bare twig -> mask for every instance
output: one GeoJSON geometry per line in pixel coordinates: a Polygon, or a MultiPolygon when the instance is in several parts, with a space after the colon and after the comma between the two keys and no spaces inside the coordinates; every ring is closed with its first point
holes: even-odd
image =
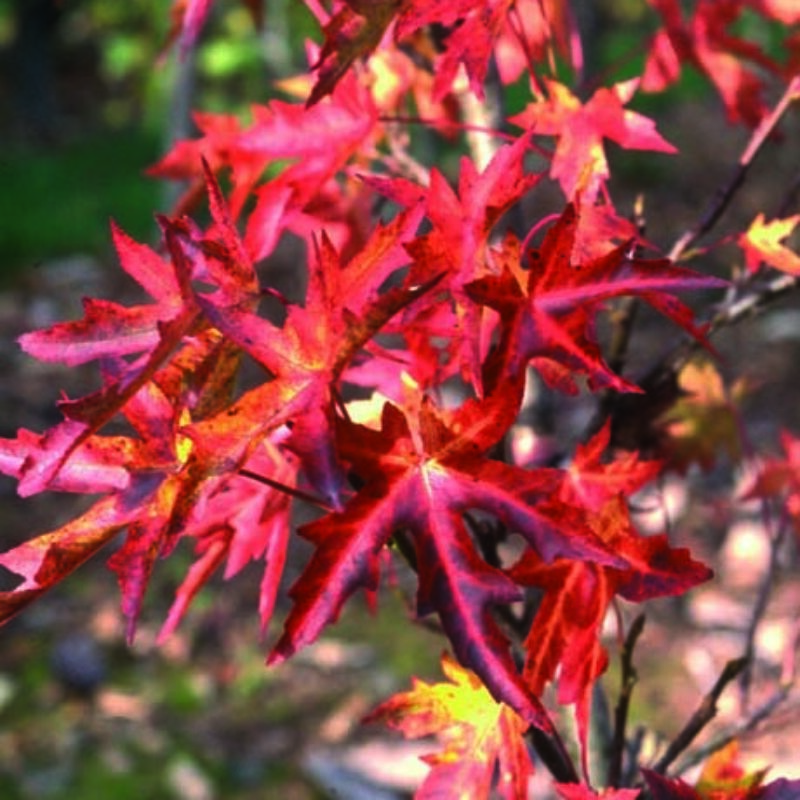
{"type": "Polygon", "coordinates": [[[609,763],[609,755],[612,751],[614,732],[608,693],[602,681],[598,681],[592,686],[590,719],[591,723],[591,739],[593,743],[588,758],[589,775],[595,774],[601,766],[609,763]]]}
{"type": "Polygon", "coordinates": [[[241,468],[237,474],[268,486],[276,490],[315,506],[329,513],[333,512],[334,509],[322,499],[316,496],[295,487],[292,487],[275,480],[259,474],[247,469],[241,468]]]}
{"type": "MultiPolygon", "coordinates": [[[[651,422],[678,398],[677,374],[702,345],[687,336],[658,359],[645,375],[635,382],[645,391],[642,395],[619,396],[609,395],[603,398],[602,415],[597,415],[600,422],[610,415],[613,422],[615,445],[645,450],[652,442],[651,422]]],[[[715,225],[741,185],[747,172],[766,141],[791,103],[800,98],[800,74],[791,80],[780,101],[754,132],[740,158],[736,168],[728,183],[716,193],[705,213],[694,227],[685,232],[672,247],[668,257],[676,261],[703,235],[715,225]]],[[[707,331],[709,335],[739,322],[763,310],[766,306],[798,287],[800,276],[780,274],[755,289],[752,281],[738,292],[732,290],[708,323],[707,331]]],[[[793,183],[781,207],[785,214],[800,187],[800,176],[793,183]]]]}
{"type": "Polygon", "coordinates": [[[710,323],[709,333],[714,333],[722,328],[731,326],[758,313],[771,303],[787,294],[796,288],[800,280],[797,276],[780,273],[761,287],[731,300],[718,309],[710,323]]]}
{"type": "Polygon", "coordinates": [[[459,91],[457,96],[461,110],[462,118],[466,124],[465,133],[470,154],[479,171],[483,171],[493,158],[498,148],[497,138],[480,129],[490,130],[499,128],[503,118],[503,97],[495,63],[491,60],[490,69],[485,86],[485,100],[480,100],[469,90],[459,91]]]}
{"type": "Polygon", "coordinates": [[[674,772],[679,775],[684,773],[695,765],[699,764],[734,740],[739,738],[744,734],[754,729],[774,712],[788,697],[793,687],[790,683],[782,683],[771,696],[749,714],[748,717],[726,731],[715,737],[706,745],[693,751],[685,756],[678,765],[674,772]]]}
{"type": "Polygon", "coordinates": [[[385,159],[393,173],[406,176],[423,187],[428,187],[430,180],[430,170],[414,158],[408,150],[408,131],[399,124],[387,122],[386,129],[389,154],[385,159]]]}
{"type": "Polygon", "coordinates": [[[694,766],[703,762],[710,756],[724,747],[730,742],[755,729],[772,715],[778,707],[788,699],[795,685],[796,679],[796,653],[800,640],[800,620],[793,620],[793,635],[787,636],[779,684],[770,696],[743,718],[710,740],[707,744],[685,755],[674,770],[675,774],[681,775],[694,766]]]}
{"type": "Polygon", "coordinates": [[[626,741],[626,730],[629,708],[633,690],[639,676],[633,664],[633,654],[636,643],[644,628],[645,622],[645,614],[640,614],[634,620],[629,629],[620,655],[621,663],[621,686],[620,695],[614,710],[614,731],[608,765],[607,780],[607,785],[614,788],[619,788],[622,775],[623,758],[626,741]]]}
{"type": "Polygon", "coordinates": [[[684,233],[673,246],[668,256],[671,260],[676,261],[702,236],[714,227],[745,180],[748,171],[767,139],[772,134],[780,120],[792,102],[800,98],[800,75],[796,75],[790,82],[781,98],[771,113],[764,118],[753,133],[733,173],[727,183],[716,192],[705,212],[695,226],[684,233]]]}
{"type": "MultiPolygon", "coordinates": [[[[654,445],[652,423],[672,405],[680,394],[677,376],[685,365],[703,347],[698,341],[686,337],[666,351],[641,378],[636,379],[636,384],[643,390],[643,394],[609,394],[603,398],[604,403],[594,423],[594,429],[599,428],[607,417],[611,416],[613,442],[615,446],[643,451],[654,445]]],[[[732,297],[719,307],[707,326],[707,334],[711,335],[741,322],[761,312],[768,306],[796,289],[800,283],[800,277],[781,273],[759,288],[753,290],[743,296],[732,297]]]]}
{"type": "Polygon", "coordinates": [[[684,727],[669,745],[665,753],[656,763],[652,770],[659,774],[664,774],[673,761],[685,750],[708,723],[716,716],[718,700],[727,685],[738,676],[747,663],[746,657],[741,657],[727,663],[717,681],[701,702],[684,727]]]}
{"type": "Polygon", "coordinates": [[[747,664],[740,677],[740,688],[742,708],[746,710],[748,706],[750,688],[752,680],[753,659],[755,650],[755,639],[758,627],[764,616],[775,581],[778,567],[780,549],[785,537],[787,525],[779,524],[770,541],[770,555],[768,564],[751,611],[750,621],[745,635],[745,646],[744,653],[747,660],[747,664]]]}

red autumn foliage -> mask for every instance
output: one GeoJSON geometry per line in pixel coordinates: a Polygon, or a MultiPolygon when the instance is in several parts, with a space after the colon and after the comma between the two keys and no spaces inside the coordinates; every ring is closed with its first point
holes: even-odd
{"type": "MultiPolygon", "coordinates": [[[[797,13],[791,3],[700,0],[685,19],[680,3],[651,0],[661,25],[652,38],[642,78],[597,87],[584,102],[568,84],[583,68],[579,33],[568,3],[498,0],[440,2],[336,0],[329,9],[310,1],[323,37],[310,66],[315,82],[302,102],[273,101],[253,108],[250,124],[223,115],[197,114],[198,138],[177,143],[150,174],[192,180],[184,211],[204,192],[212,219],[205,228],[183,215],[161,218],[162,248],[137,243],[115,225],[112,233],[121,266],[154,300],[131,308],[108,300],[85,299],[84,318],[23,335],[19,343],[31,356],[68,365],[97,362],[102,386],[91,394],[58,402],[64,420],[42,434],[24,430],[0,443],[0,470],[18,479],[21,496],[60,490],[101,496],[83,516],[1,554],[0,564],[23,581],[0,595],[0,621],[8,620],[119,535],[124,541],[108,562],[119,581],[128,637],[132,640],[152,571],[182,541],[192,542],[196,556],[161,632],[173,631],[199,589],[219,567],[229,579],[252,560],[263,564],[259,612],[264,630],[273,617],[291,535],[309,540],[315,551],[288,594],[293,604],[268,661],[280,662],[317,639],[359,589],[374,597],[390,552],[399,553],[417,574],[416,615],[436,615],[456,657],[443,662],[450,684],[424,684],[391,699],[371,714],[412,736],[442,733],[446,743],[418,797],[488,797],[497,771],[500,796],[523,799],[532,768],[524,735],[544,736],[551,748],[539,752],[564,798],[634,798],[640,787],[591,788],[588,753],[592,692],[609,664],[601,627],[620,600],[634,603],[685,592],[712,577],[711,570],[663,533],[649,535],[636,528],[630,497],[678,463],[615,449],[610,411],[564,466],[516,462],[504,452],[525,405],[525,377],[533,371],[555,392],[642,393],[645,389],[606,360],[600,327],[621,298],[642,302],[670,321],[692,343],[713,352],[707,326],[678,295],[721,290],[728,281],[675,263],[683,252],[645,258],[651,244],[613,208],[604,138],[626,148],[673,154],[652,120],[628,108],[637,90],[660,91],[689,63],[709,75],[731,119],[763,126],[767,80],[783,81],[797,98],[797,13]],[[496,124],[523,131],[481,163],[463,155],[455,185],[442,172],[398,155],[394,116],[409,103],[439,116],[428,121],[433,130],[458,130],[454,110],[483,99],[490,70],[508,84],[530,69],[531,101],[523,111],[496,124]],[[307,288],[300,304],[283,299],[269,272],[270,258],[287,232],[305,241],[307,288]],[[729,30],[745,9],[786,26],[784,63],[729,30]],[[583,776],[581,781],[544,695],[552,683],[559,703],[575,706],[583,776]],[[548,217],[509,222],[549,176],[559,185],[564,202],[548,217]],[[374,398],[373,418],[355,422],[349,409],[354,387],[374,398]],[[261,367],[262,382],[242,389],[236,378],[245,356],[261,367]],[[319,507],[319,518],[292,531],[293,509],[298,502],[319,507]],[[281,321],[261,311],[266,296],[281,300],[281,321]],[[526,617],[515,608],[533,595],[539,600],[526,617]],[[106,425],[122,418],[128,433],[108,433],[106,425]]],[[[799,217],[766,223],[762,215],[738,239],[750,272],[762,265],[797,275],[797,257],[785,244],[799,217]]],[[[796,520],[798,473],[795,440],[786,434],[787,460],[769,462],[751,494],[787,496],[796,520]]],[[[185,50],[198,38],[211,2],[176,2],[173,32],[185,50]]],[[[653,798],[711,797],[653,769],[643,774],[653,798]]],[[[780,781],[753,790],[752,798],[783,797],[780,781]]],[[[720,784],[713,797],[740,797],[720,784]]]]}

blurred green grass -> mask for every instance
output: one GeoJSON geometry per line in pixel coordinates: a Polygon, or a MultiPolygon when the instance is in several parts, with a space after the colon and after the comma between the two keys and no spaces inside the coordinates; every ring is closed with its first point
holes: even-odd
{"type": "Polygon", "coordinates": [[[160,183],[144,175],[143,170],[158,158],[159,145],[158,137],[143,130],[133,128],[125,131],[103,132],[52,148],[42,149],[19,146],[5,149],[0,160],[2,187],[0,194],[0,275],[6,280],[25,268],[52,258],[75,254],[102,255],[110,251],[109,220],[113,219],[136,239],[152,240],[155,233],[154,211],[158,209],[162,189],[160,183]]]}

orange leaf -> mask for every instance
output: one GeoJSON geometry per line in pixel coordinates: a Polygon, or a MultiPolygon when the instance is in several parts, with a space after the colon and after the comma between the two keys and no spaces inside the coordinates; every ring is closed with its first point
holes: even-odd
{"type": "Polygon", "coordinates": [[[795,275],[800,275],[800,256],[780,243],[791,234],[800,220],[800,214],[783,219],[777,219],[767,223],[763,213],[758,215],[745,233],[739,236],[739,244],[745,254],[745,261],[748,271],[755,272],[764,263],[779,270],[795,275]]]}
{"type": "Polygon", "coordinates": [[[748,773],[739,763],[739,752],[738,743],[734,740],[711,756],[706,763],[696,786],[697,791],[702,800],[753,800],[762,794],[761,784],[768,770],[763,769],[748,773]]]}
{"type": "Polygon", "coordinates": [[[722,378],[715,366],[709,361],[696,359],[685,366],[679,374],[679,386],[683,395],[661,419],[667,438],[665,443],[666,455],[672,466],[682,471],[695,462],[708,471],[720,453],[725,453],[734,462],[739,460],[741,453],[739,426],[735,404],[746,389],[745,381],[739,379],[729,391],[725,386],[722,378]]]}

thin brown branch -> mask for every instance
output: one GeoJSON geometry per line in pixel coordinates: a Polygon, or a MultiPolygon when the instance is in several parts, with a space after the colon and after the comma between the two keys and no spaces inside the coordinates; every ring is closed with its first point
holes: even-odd
{"type": "MultiPolygon", "coordinates": [[[[472,124],[461,122],[452,122],[448,120],[447,124],[456,129],[466,132],[474,132],[497,137],[509,143],[516,141],[518,137],[499,128],[489,127],[483,124],[472,124]]],[[[410,115],[401,115],[379,115],[378,120],[384,123],[396,123],[405,125],[416,124],[435,128],[443,123],[442,119],[433,118],[410,115]]]]}
{"type": "Polygon", "coordinates": [[[386,128],[389,153],[384,159],[391,172],[406,176],[423,187],[427,187],[430,182],[430,170],[414,158],[408,150],[408,131],[399,125],[388,124],[386,128]]]}
{"type": "Polygon", "coordinates": [[[763,310],[766,306],[794,290],[800,281],[800,277],[783,273],[779,273],[761,288],[755,289],[739,297],[732,299],[718,310],[710,322],[709,332],[714,333],[722,328],[731,326],[763,310]]]}
{"type": "Polygon", "coordinates": [[[796,667],[795,662],[797,649],[800,644],[800,620],[795,620],[793,634],[787,638],[779,684],[770,696],[743,718],[710,740],[707,744],[688,753],[681,759],[674,772],[679,775],[699,764],[734,740],[754,730],[771,716],[789,697],[794,688],[796,680],[796,667]]]}
{"type": "Polygon", "coordinates": [[[770,554],[769,561],[752,608],[747,630],[745,636],[745,646],[744,653],[747,660],[747,664],[740,677],[740,688],[742,708],[746,710],[749,702],[749,695],[752,679],[753,660],[755,651],[755,638],[760,624],[766,611],[776,579],[779,563],[779,553],[785,537],[786,525],[780,523],[770,540],[770,554]]]}
{"type": "MultiPolygon", "coordinates": [[[[606,418],[611,418],[613,442],[614,446],[645,451],[654,444],[652,423],[677,401],[680,394],[677,377],[681,370],[702,347],[699,342],[686,336],[660,356],[643,376],[635,380],[643,393],[622,395],[611,393],[603,396],[602,404],[590,430],[598,430],[606,418]]],[[[800,283],[800,276],[779,273],[767,283],[742,296],[730,298],[717,308],[706,329],[709,336],[743,321],[761,312],[768,306],[796,289],[800,283]]]]}
{"type": "Polygon", "coordinates": [[[614,729],[608,765],[607,780],[607,785],[614,788],[619,788],[622,775],[623,759],[626,742],[626,729],[631,698],[635,686],[638,680],[638,674],[633,664],[633,655],[636,644],[644,628],[645,622],[645,614],[640,614],[634,620],[629,629],[620,655],[621,665],[621,684],[620,695],[614,710],[614,729]]]}
{"type": "Polygon", "coordinates": [[[591,694],[591,707],[590,711],[592,747],[587,766],[591,774],[597,771],[599,766],[609,764],[609,755],[612,751],[614,731],[608,693],[602,681],[596,681],[592,687],[591,694]]]}
{"type": "Polygon", "coordinates": [[[782,684],[791,686],[795,683],[797,672],[797,651],[800,644],[800,619],[795,619],[792,626],[792,636],[788,637],[782,660],[781,673],[781,680],[782,684]]]}
{"type": "Polygon", "coordinates": [[[716,736],[706,745],[693,751],[685,756],[674,770],[675,774],[680,775],[698,764],[705,762],[707,758],[720,750],[732,741],[753,730],[770,716],[788,697],[793,687],[788,683],[782,683],[766,700],[749,714],[746,718],[724,732],[716,736]]]}
{"type": "MultiPolygon", "coordinates": [[[[677,398],[677,375],[681,369],[702,346],[698,341],[686,337],[663,355],[637,383],[644,391],[643,395],[626,396],[608,395],[603,397],[603,404],[598,415],[599,425],[609,414],[614,422],[614,444],[640,449],[648,444],[650,423],[677,398]]],[[[674,245],[669,255],[675,261],[715,224],[733,197],[747,170],[791,103],[800,97],[800,74],[791,81],[780,101],[753,134],[728,185],[719,192],[696,227],[686,232],[674,245]]],[[[781,273],[756,289],[751,281],[743,292],[732,291],[707,323],[708,336],[736,324],[760,312],[767,306],[797,288],[800,276],[781,273]]],[[[788,197],[793,197],[797,190],[797,185],[793,185],[788,197]]]]}
{"type": "Polygon", "coordinates": [[[787,215],[796,205],[800,196],[800,173],[799,171],[785,192],[783,197],[776,210],[775,217],[781,218],[787,215]]]}
{"type": "MultiPolygon", "coordinates": [[[[621,300],[612,313],[613,334],[609,346],[609,356],[608,361],[610,370],[620,375],[624,366],[640,303],[636,297],[629,297],[621,300]]],[[[637,197],[633,210],[632,220],[636,226],[640,238],[643,238],[646,230],[646,220],[644,214],[644,203],[642,195],[637,197]]]]}
{"type": "Polygon", "coordinates": [[[747,657],[741,657],[727,663],[715,684],[703,699],[684,727],[668,746],[666,752],[656,763],[652,769],[659,774],[664,774],[668,768],[675,760],[692,742],[707,724],[716,716],[718,700],[727,685],[739,675],[746,665],[747,657]]]}
{"type": "Polygon", "coordinates": [[[259,474],[247,469],[241,468],[237,474],[268,486],[290,496],[308,503],[317,507],[331,514],[334,510],[330,505],[320,498],[295,487],[292,487],[275,480],[259,474]]]}
{"type": "Polygon", "coordinates": [[[483,100],[476,97],[470,89],[466,88],[456,93],[465,127],[466,139],[470,155],[478,170],[482,172],[494,157],[499,147],[497,138],[482,131],[499,129],[505,116],[503,112],[503,93],[496,67],[493,59],[489,62],[489,70],[484,86],[485,96],[483,100]]]}
{"type": "Polygon", "coordinates": [[[732,174],[727,183],[716,192],[705,212],[695,226],[686,231],[674,244],[668,255],[671,260],[676,261],[701,237],[713,228],[725,211],[738,190],[743,184],[747,174],[756,157],[792,102],[800,98],[800,75],[796,75],[789,83],[784,93],[770,114],[764,117],[753,133],[732,174]]]}

